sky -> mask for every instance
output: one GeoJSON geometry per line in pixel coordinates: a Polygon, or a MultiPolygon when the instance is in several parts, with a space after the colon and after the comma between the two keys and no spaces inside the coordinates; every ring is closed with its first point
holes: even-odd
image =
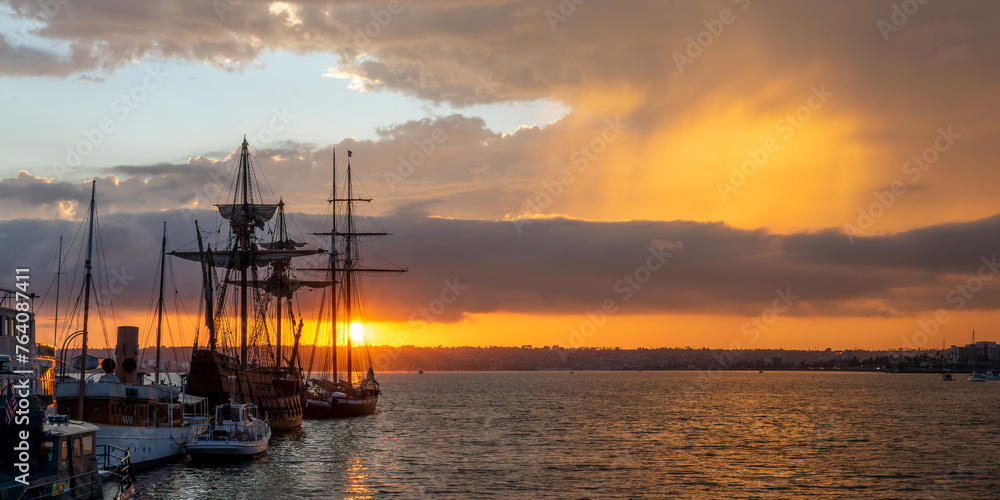
{"type": "MultiPolygon", "coordinates": [[[[370,242],[371,254],[411,271],[366,282],[371,340],[378,344],[767,348],[932,348],[978,340],[998,340],[1000,216],[996,82],[1000,76],[1000,6],[994,2],[757,0],[661,1],[502,0],[293,2],[242,0],[139,2],[120,0],[0,0],[0,263],[0,280],[10,286],[17,266],[31,267],[35,293],[51,295],[59,237],[78,242],[94,178],[104,253],[104,285],[115,306],[107,324],[147,324],[163,221],[171,249],[191,246],[195,219],[205,228],[220,225],[214,209],[245,134],[266,180],[266,196],[286,201],[301,238],[323,247],[307,233],[323,229],[334,151],[341,163],[350,149],[353,172],[391,238],[370,242]]],[[[200,276],[196,263],[170,263],[174,283],[171,344],[189,344],[194,338],[200,276]]],[[[35,301],[41,324],[52,321],[54,299],[35,301]]],[[[307,294],[302,303],[307,314],[318,300],[307,294]]],[[[74,253],[65,278],[80,271],[74,253]]]]}

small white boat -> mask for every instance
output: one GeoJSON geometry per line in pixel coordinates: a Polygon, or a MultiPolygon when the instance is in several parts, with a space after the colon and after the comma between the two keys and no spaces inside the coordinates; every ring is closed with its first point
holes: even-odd
{"type": "Polygon", "coordinates": [[[992,371],[987,371],[983,376],[986,380],[991,381],[1000,380],[1000,375],[995,372],[991,370],[992,371]]]}
{"type": "Polygon", "coordinates": [[[193,428],[192,439],[186,443],[187,452],[192,458],[210,457],[250,458],[265,451],[271,436],[271,430],[266,418],[260,419],[257,414],[257,407],[252,404],[241,404],[230,403],[215,406],[214,416],[205,423],[195,424],[193,428]]]}
{"type": "Polygon", "coordinates": [[[983,374],[975,373],[975,372],[970,375],[969,375],[967,380],[970,382],[984,382],[988,379],[983,374]]]}

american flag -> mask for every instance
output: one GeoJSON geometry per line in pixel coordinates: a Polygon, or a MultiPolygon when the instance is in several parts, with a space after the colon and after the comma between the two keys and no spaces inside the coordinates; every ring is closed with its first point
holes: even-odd
{"type": "Polygon", "coordinates": [[[14,420],[15,416],[16,404],[14,396],[12,389],[9,389],[5,407],[5,416],[7,424],[11,424],[14,420]]]}

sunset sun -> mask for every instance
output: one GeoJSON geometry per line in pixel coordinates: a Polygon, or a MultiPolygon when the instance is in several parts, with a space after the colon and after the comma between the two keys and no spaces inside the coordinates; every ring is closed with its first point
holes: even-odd
{"type": "Polygon", "coordinates": [[[363,324],[357,322],[353,322],[349,325],[349,329],[348,333],[352,342],[359,344],[363,342],[365,338],[365,328],[363,324]]]}

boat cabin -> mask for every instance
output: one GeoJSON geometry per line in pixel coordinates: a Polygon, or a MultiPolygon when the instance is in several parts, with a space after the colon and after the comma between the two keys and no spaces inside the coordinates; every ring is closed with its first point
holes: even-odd
{"type": "MultiPolygon", "coordinates": [[[[181,406],[176,400],[160,402],[161,398],[155,386],[120,383],[113,374],[104,374],[98,382],[89,382],[84,385],[84,420],[91,423],[105,425],[161,427],[175,427],[181,425],[183,414],[181,406]]],[[[57,412],[61,414],[76,416],[76,407],[78,403],[79,382],[59,383],[56,389],[57,412]]]]}
{"type": "MultiPolygon", "coordinates": [[[[20,498],[103,498],[103,488],[99,468],[108,465],[109,459],[98,452],[96,441],[97,426],[83,422],[70,420],[64,416],[48,419],[43,428],[30,431],[27,477],[5,453],[0,466],[0,500],[20,498]],[[22,484],[25,479],[29,484],[22,484]]],[[[130,491],[133,479],[126,458],[124,464],[109,472],[118,476],[123,488],[130,491]]],[[[3,433],[15,436],[16,432],[3,433]]]]}

